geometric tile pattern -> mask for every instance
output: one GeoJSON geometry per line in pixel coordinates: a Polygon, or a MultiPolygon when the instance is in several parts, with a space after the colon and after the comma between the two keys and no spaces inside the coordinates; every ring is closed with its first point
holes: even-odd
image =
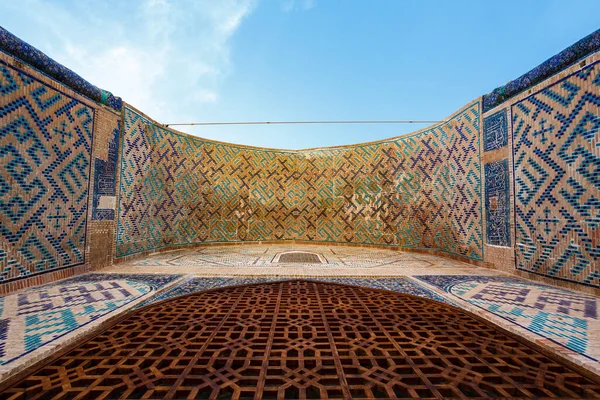
{"type": "Polygon", "coordinates": [[[12,398],[166,398],[255,399],[448,398],[599,398],[600,384],[582,375],[581,370],[531,347],[528,343],[498,330],[495,326],[457,308],[419,297],[370,289],[304,281],[290,281],[216,290],[212,292],[195,294],[136,310],[108,329],[18,381],[3,392],[12,398]]]}
{"type": "MultiPolygon", "coordinates": [[[[143,303],[137,306],[137,308],[153,303],[167,299],[188,294],[200,292],[211,289],[215,289],[224,287],[285,281],[290,280],[290,278],[262,277],[255,278],[243,277],[239,278],[233,277],[194,277],[188,279],[180,284],[160,294],[149,299],[143,303]]],[[[445,298],[430,290],[407,278],[305,278],[305,280],[319,282],[325,282],[370,288],[380,289],[409,294],[447,303],[453,304],[445,298]]]]}
{"type": "Polygon", "coordinates": [[[56,285],[71,284],[81,283],[86,284],[92,282],[101,282],[109,280],[123,280],[140,282],[148,286],[153,290],[157,290],[167,285],[180,278],[181,274],[143,274],[121,273],[117,274],[107,273],[90,273],[63,280],[43,286],[44,288],[56,285]]]}
{"type": "Polygon", "coordinates": [[[206,161],[206,155],[201,152],[201,142],[182,135],[171,135],[163,139],[163,130],[153,130],[146,119],[128,108],[124,108],[124,133],[120,179],[119,213],[117,233],[117,257],[164,247],[169,244],[197,243],[207,236],[208,226],[197,225],[202,219],[198,215],[211,212],[201,200],[208,184],[199,166],[206,161]]]}
{"type": "Polygon", "coordinates": [[[509,228],[510,202],[509,168],[508,159],[504,160],[485,164],[484,168],[485,172],[485,206],[486,212],[487,234],[486,243],[492,245],[510,247],[511,238],[510,240],[511,233],[509,228]]]}
{"type": "Polygon", "coordinates": [[[0,281],[6,281],[41,272],[77,265],[84,263],[94,109],[79,101],[45,84],[20,70],[0,61],[0,237],[2,245],[0,249],[0,281]]]}
{"type": "Polygon", "coordinates": [[[301,153],[303,157],[297,167],[298,178],[295,182],[295,193],[289,196],[291,202],[298,200],[299,217],[295,225],[306,233],[298,239],[344,242],[386,244],[419,249],[430,248],[479,260],[483,259],[482,172],[480,161],[480,118],[479,103],[474,103],[460,111],[444,123],[417,133],[374,144],[353,146],[337,149],[310,150],[301,153]]]}
{"type": "Polygon", "coordinates": [[[101,198],[111,199],[114,203],[116,194],[116,178],[120,129],[120,121],[117,121],[117,125],[112,133],[113,136],[109,143],[108,156],[106,161],[95,157],[94,182],[92,220],[114,220],[115,214],[114,208],[102,208],[101,198]]]}
{"type": "Polygon", "coordinates": [[[446,122],[418,133],[379,143],[330,149],[298,151],[275,151],[212,142],[173,132],[151,123],[136,112],[125,106],[117,239],[117,257],[178,245],[207,242],[281,240],[295,240],[393,245],[409,248],[432,248],[478,260],[483,259],[483,239],[481,209],[480,120],[479,103],[473,103],[446,122]]]}
{"type": "Polygon", "coordinates": [[[419,276],[418,279],[438,287],[457,297],[492,313],[593,360],[600,361],[600,347],[592,344],[600,331],[600,301],[598,297],[539,284],[513,277],[467,276],[419,276]]]}
{"type": "Polygon", "coordinates": [[[151,291],[150,287],[142,282],[119,279],[82,283],[66,283],[32,289],[22,293],[9,295],[0,299],[1,304],[0,323],[0,364],[8,364],[41,347],[113,311],[151,291]]]}
{"type": "Polygon", "coordinates": [[[504,109],[484,118],[483,130],[484,146],[484,150],[485,152],[502,148],[508,144],[508,133],[507,110],[504,109]]]}
{"type": "Polygon", "coordinates": [[[196,249],[183,249],[166,253],[161,253],[130,261],[124,266],[153,266],[172,267],[172,272],[178,272],[178,267],[218,267],[220,272],[224,273],[227,269],[236,270],[243,268],[269,267],[275,269],[292,266],[296,267],[317,268],[322,270],[342,268],[428,268],[468,268],[472,266],[460,262],[441,257],[410,252],[402,252],[384,249],[366,249],[358,247],[289,244],[291,245],[262,245],[244,244],[242,245],[201,247],[196,249]],[[276,261],[279,255],[291,251],[303,251],[318,255],[323,260],[323,264],[305,263],[287,263],[280,260],[276,261]]]}
{"type": "Polygon", "coordinates": [[[166,274],[117,274],[94,273],[81,275],[49,284],[32,288],[22,292],[0,297],[0,366],[15,362],[31,352],[45,346],[52,346],[56,340],[85,326],[150,292],[156,291],[180,278],[180,275],[166,274]]]}
{"type": "Polygon", "coordinates": [[[513,127],[516,233],[516,268],[527,272],[599,287],[600,284],[600,63],[594,63],[535,93],[512,105],[513,127]]]}

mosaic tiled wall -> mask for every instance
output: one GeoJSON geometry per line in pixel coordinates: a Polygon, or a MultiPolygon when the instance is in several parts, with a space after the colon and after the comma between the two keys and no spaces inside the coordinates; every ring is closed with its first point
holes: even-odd
{"type": "Polygon", "coordinates": [[[600,287],[600,67],[598,54],[580,59],[600,48],[600,30],[590,35],[523,76],[483,97],[485,116],[480,130],[480,101],[471,104],[440,125],[417,133],[378,143],[303,151],[281,151],[238,146],[202,140],[163,128],[129,107],[120,118],[121,101],[86,81],[0,27],[0,283],[51,271],[57,272],[110,264],[114,258],[193,243],[280,240],[298,240],[399,246],[405,248],[432,249],[494,264],[572,282],[600,287]],[[484,213],[487,240],[484,246],[484,213]],[[482,205],[482,186],[487,192],[482,205]],[[482,183],[482,162],[486,165],[482,183]]]}
{"type": "Polygon", "coordinates": [[[2,166],[0,177],[0,230],[3,246],[0,264],[2,279],[6,280],[31,273],[80,264],[84,262],[86,236],[87,208],[94,110],[75,99],[49,87],[22,71],[0,63],[2,102],[0,109],[0,130],[2,166]]]}
{"type": "Polygon", "coordinates": [[[516,258],[517,269],[559,279],[596,286],[600,284],[600,133],[600,63],[594,63],[560,80],[555,80],[540,90],[512,104],[512,124],[515,192],[516,258]]]}
{"type": "MultiPolygon", "coordinates": [[[[95,131],[102,131],[95,124],[98,112],[93,103],[84,99],[28,66],[1,52],[0,55],[0,283],[84,264],[89,261],[86,257],[90,244],[88,238],[90,226],[88,216],[90,193],[94,186],[91,176],[95,131]]],[[[113,127],[119,115],[111,112],[113,127]]]]}
{"type": "Polygon", "coordinates": [[[289,152],[242,147],[197,139],[168,130],[154,124],[132,109],[125,107],[117,243],[117,257],[158,249],[173,245],[220,241],[299,240],[396,245],[404,247],[434,249],[479,260],[483,257],[483,239],[481,213],[480,117],[479,103],[474,103],[453,116],[448,122],[416,134],[381,143],[309,151],[289,152]]]}
{"type": "Polygon", "coordinates": [[[475,103],[459,112],[446,123],[419,133],[376,144],[305,152],[298,170],[298,190],[308,200],[299,220],[305,225],[307,239],[315,240],[398,245],[407,248],[430,248],[479,260],[483,257],[482,245],[480,135],[479,103],[475,103]]]}

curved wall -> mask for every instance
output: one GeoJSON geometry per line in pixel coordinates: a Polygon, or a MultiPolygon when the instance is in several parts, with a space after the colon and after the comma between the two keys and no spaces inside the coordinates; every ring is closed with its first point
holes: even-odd
{"type": "Polygon", "coordinates": [[[247,147],[204,140],[161,127],[131,107],[125,106],[116,256],[121,257],[168,247],[210,242],[295,240],[399,246],[403,248],[432,249],[474,260],[483,260],[482,192],[480,156],[480,102],[476,101],[466,106],[443,123],[412,134],[380,142],[341,147],[298,151],[284,151],[247,147]]]}
{"type": "Polygon", "coordinates": [[[593,33],[519,78],[461,109],[445,122],[407,136],[353,146],[295,151],[263,149],[204,140],[166,129],[129,106],[121,107],[121,102],[0,28],[0,294],[77,274],[133,256],[157,250],[202,243],[293,240],[317,242],[362,244],[433,250],[547,282],[600,293],[600,54],[600,30],[593,33]]]}

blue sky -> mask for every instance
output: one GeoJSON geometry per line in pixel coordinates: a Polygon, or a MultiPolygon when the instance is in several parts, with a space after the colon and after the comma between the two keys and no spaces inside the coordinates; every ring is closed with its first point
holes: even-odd
{"type": "MultiPolygon", "coordinates": [[[[53,0],[0,1],[0,24],[100,87],[111,91],[160,122],[385,119],[443,119],[471,100],[524,73],[599,27],[600,1],[562,0],[445,1],[441,0],[255,0],[53,0]]],[[[231,126],[183,128],[186,132],[202,137],[257,146],[296,149],[364,142],[392,137],[419,129],[423,125],[281,125],[277,126],[231,126]]]]}

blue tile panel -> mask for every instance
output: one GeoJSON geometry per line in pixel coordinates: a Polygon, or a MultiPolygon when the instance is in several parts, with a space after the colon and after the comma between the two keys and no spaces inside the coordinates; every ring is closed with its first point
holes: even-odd
{"type": "Polygon", "coordinates": [[[600,288],[600,67],[600,63],[596,62],[535,93],[512,105],[512,133],[513,137],[516,268],[528,272],[600,288]]]}
{"type": "Polygon", "coordinates": [[[594,361],[600,361],[600,348],[593,346],[600,324],[598,314],[600,306],[598,297],[539,284],[514,277],[491,276],[441,276],[418,276],[417,278],[477,307],[490,312],[510,322],[520,326],[540,336],[594,361]]]}
{"type": "Polygon", "coordinates": [[[490,93],[483,96],[483,112],[487,112],[508,99],[522,92],[549,77],[565,69],[579,60],[599,50],[600,48],[600,30],[597,30],[541,64],[527,73],[503,86],[496,88],[490,93]]]}
{"type": "Polygon", "coordinates": [[[113,96],[110,92],[100,89],[78,75],[74,72],[60,64],[36,48],[20,39],[5,29],[0,26],[0,50],[1,50],[27,63],[86,97],[120,111],[122,107],[122,102],[121,98],[113,96]]]}
{"type": "Polygon", "coordinates": [[[503,109],[495,113],[484,118],[483,132],[484,148],[484,152],[495,150],[507,146],[508,142],[508,131],[507,110],[503,109]]]}
{"type": "Polygon", "coordinates": [[[83,264],[85,255],[87,218],[94,114],[94,109],[63,93],[58,91],[20,70],[0,61],[0,236],[3,245],[0,249],[0,281],[4,282],[34,274],[83,264]]]}
{"type": "Polygon", "coordinates": [[[99,208],[100,197],[105,196],[116,197],[116,182],[117,164],[119,143],[120,131],[120,121],[117,121],[117,125],[112,133],[113,136],[109,143],[108,156],[106,161],[95,157],[94,182],[92,217],[93,220],[115,220],[115,212],[114,208],[108,209],[99,208]]]}
{"type": "Polygon", "coordinates": [[[510,247],[511,241],[511,234],[509,226],[510,208],[509,162],[507,158],[501,161],[485,164],[484,168],[485,172],[485,202],[487,229],[487,235],[486,242],[491,245],[510,247]]]}

